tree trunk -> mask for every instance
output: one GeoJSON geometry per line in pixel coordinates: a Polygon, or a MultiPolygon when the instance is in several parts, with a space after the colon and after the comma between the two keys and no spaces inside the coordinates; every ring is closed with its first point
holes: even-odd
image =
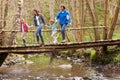
{"type": "Polygon", "coordinates": [[[55,1],[54,0],[50,0],[50,5],[49,3],[50,11],[50,19],[54,19],[54,3],[55,1]]]}
{"type": "Polygon", "coordinates": [[[110,27],[109,36],[108,34],[108,39],[112,39],[113,34],[117,20],[118,18],[120,5],[120,0],[118,0],[118,3],[116,7],[114,17],[111,23],[110,27]]]}
{"type": "MultiPolygon", "coordinates": [[[[6,19],[8,11],[8,0],[4,1],[6,2],[5,6],[4,15],[4,20],[2,20],[3,15],[2,17],[3,12],[2,14],[3,7],[1,6],[1,12],[0,15],[1,13],[0,20],[0,46],[4,46],[4,35],[3,37],[4,33],[3,31],[2,33],[2,29],[5,28],[6,24],[6,19]],[[3,25],[1,24],[3,23],[3,25]],[[5,22],[3,22],[3,21],[4,21],[5,22]]],[[[0,67],[2,65],[8,55],[8,53],[0,53],[0,67]]],[[[3,1],[2,3],[2,0],[1,0],[1,4],[2,6],[3,1]]]]}
{"type": "MultiPolygon", "coordinates": [[[[13,28],[13,30],[17,30],[17,27],[19,23],[19,18],[20,20],[22,8],[23,0],[19,0],[18,3],[18,8],[15,18],[13,28]]],[[[10,37],[9,42],[9,46],[13,45],[13,42],[15,38],[17,33],[13,31],[13,33],[12,31],[10,37]]]]}
{"type": "MultiPolygon", "coordinates": [[[[94,29],[94,33],[95,41],[100,40],[100,36],[99,31],[97,25],[98,27],[98,22],[97,17],[95,11],[95,4],[94,0],[92,0],[92,9],[90,6],[89,0],[86,0],[86,6],[88,10],[92,20],[92,24],[95,28],[94,29]]],[[[96,52],[95,56],[95,60],[99,60],[97,59],[101,58],[101,48],[99,47],[95,48],[97,47],[94,48],[96,52]]]]}
{"type": "MultiPolygon", "coordinates": [[[[77,27],[76,24],[76,11],[75,4],[76,6],[75,1],[76,0],[69,0],[70,2],[70,3],[72,10],[72,19],[73,27],[76,28],[77,27]]],[[[77,36],[76,31],[74,31],[75,43],[77,40],[77,36]]]]}
{"type": "MultiPolygon", "coordinates": [[[[68,8],[72,17],[73,17],[72,8],[71,4],[71,0],[68,0],[68,8]]],[[[73,41],[76,41],[76,39],[74,35],[75,30],[74,32],[72,29],[71,34],[72,32],[73,41]]],[[[72,21],[73,23],[73,18],[72,21]]],[[[72,25],[73,27],[73,24],[72,25]]]]}
{"type": "MultiPolygon", "coordinates": [[[[77,0],[77,4],[78,16],[78,26],[81,28],[83,27],[82,22],[83,24],[83,11],[84,13],[83,6],[83,0],[77,0]]],[[[83,30],[82,29],[79,31],[79,34],[81,35],[78,35],[80,39],[79,38],[79,42],[82,42],[83,38],[83,30]]]]}
{"type": "MultiPolygon", "coordinates": [[[[104,7],[104,15],[105,13],[104,18],[104,24],[105,28],[104,26],[103,39],[106,40],[107,40],[107,36],[108,32],[107,27],[107,19],[108,15],[107,17],[108,11],[108,0],[105,0],[104,7]]],[[[107,52],[107,46],[104,46],[103,49],[102,53],[103,52],[105,55],[107,52]]]]}
{"type": "MultiPolygon", "coordinates": [[[[4,12],[3,23],[3,25],[2,29],[5,29],[6,25],[6,22],[7,18],[6,20],[8,13],[8,5],[9,7],[8,2],[10,0],[6,0],[4,12]]],[[[6,36],[5,32],[2,32],[2,35],[5,35],[4,36],[2,36],[3,42],[2,43],[4,46],[6,42],[5,41],[5,37],[6,36]]]]}
{"type": "MultiPolygon", "coordinates": [[[[97,21],[95,15],[90,6],[90,4],[88,0],[86,0],[86,5],[88,9],[89,13],[91,17],[93,26],[95,27],[99,26],[97,24],[97,21]]],[[[100,36],[97,28],[94,28],[95,41],[98,40],[100,40],[100,36]]]]}
{"type": "Polygon", "coordinates": [[[108,15],[107,17],[108,11],[108,0],[105,0],[104,7],[104,11],[105,9],[104,14],[105,14],[104,17],[104,27],[105,25],[104,30],[103,39],[106,40],[107,38],[107,31],[108,33],[107,28],[107,19],[108,15]]]}
{"type": "Polygon", "coordinates": [[[0,8],[0,46],[4,45],[3,44],[2,31],[2,25],[3,27],[2,22],[3,22],[2,17],[3,16],[2,13],[3,8],[2,3],[3,5],[3,0],[1,0],[0,5],[1,5],[0,8]]]}

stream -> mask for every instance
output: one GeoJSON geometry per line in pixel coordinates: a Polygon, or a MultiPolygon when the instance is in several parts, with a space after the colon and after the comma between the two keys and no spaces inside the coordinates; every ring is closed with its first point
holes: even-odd
{"type": "Polygon", "coordinates": [[[13,65],[9,67],[4,67],[4,66],[0,68],[0,80],[120,80],[120,73],[113,72],[110,70],[106,71],[102,71],[101,68],[92,67],[85,65],[86,64],[82,62],[80,63],[76,63],[68,62],[67,60],[59,60],[59,62],[61,61],[62,63],[63,64],[58,64],[58,61],[56,66],[56,63],[49,64],[41,63],[22,64],[19,64],[13,65]]]}

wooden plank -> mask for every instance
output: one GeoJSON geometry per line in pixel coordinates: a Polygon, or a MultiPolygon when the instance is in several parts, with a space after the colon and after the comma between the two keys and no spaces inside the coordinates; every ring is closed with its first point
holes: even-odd
{"type": "Polygon", "coordinates": [[[47,44],[43,47],[37,46],[28,46],[24,47],[22,46],[16,47],[18,46],[14,47],[7,47],[3,46],[5,47],[0,47],[0,53],[20,53],[18,54],[22,53],[20,54],[34,53],[40,53],[53,52],[54,50],[59,51],[68,50],[72,49],[87,48],[94,47],[107,46],[120,45],[120,39],[116,40],[109,40],[101,41],[89,42],[75,43],[70,43],[66,44],[68,43],[62,44],[55,44],[57,45],[51,44],[47,44]]]}

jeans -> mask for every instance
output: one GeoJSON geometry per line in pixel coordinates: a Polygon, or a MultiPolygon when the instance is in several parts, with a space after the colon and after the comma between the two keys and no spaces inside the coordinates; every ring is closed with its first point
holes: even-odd
{"type": "Polygon", "coordinates": [[[67,26],[67,22],[66,24],[61,24],[61,27],[62,39],[65,40],[65,30],[67,26]]]}
{"type": "Polygon", "coordinates": [[[44,44],[44,40],[42,34],[42,30],[41,32],[42,28],[42,25],[38,25],[36,32],[37,43],[38,42],[39,44],[39,36],[40,36],[42,43],[43,44],[44,44]]]}

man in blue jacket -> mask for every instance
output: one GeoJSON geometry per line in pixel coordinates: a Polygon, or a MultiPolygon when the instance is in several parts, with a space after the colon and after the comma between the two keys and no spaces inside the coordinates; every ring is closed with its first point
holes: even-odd
{"type": "Polygon", "coordinates": [[[63,39],[62,43],[66,42],[65,37],[65,30],[69,22],[71,25],[71,19],[69,11],[67,11],[64,5],[61,5],[60,8],[61,9],[56,16],[56,22],[58,19],[61,26],[62,39],[63,39]]]}

